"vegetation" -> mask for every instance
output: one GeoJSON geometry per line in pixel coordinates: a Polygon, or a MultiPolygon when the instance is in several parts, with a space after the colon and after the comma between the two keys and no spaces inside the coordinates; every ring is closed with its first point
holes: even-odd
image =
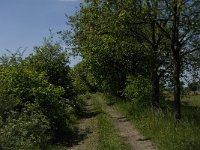
{"type": "MultiPolygon", "coordinates": [[[[57,85],[56,83],[51,83],[50,80],[52,74],[46,71],[47,67],[42,68],[39,70],[33,68],[30,62],[36,59],[38,55],[37,53],[25,59],[19,58],[15,55],[8,57],[7,62],[1,64],[0,75],[1,86],[0,89],[0,111],[1,127],[0,145],[1,149],[33,149],[36,147],[45,148],[47,144],[54,142],[64,142],[69,141],[69,137],[71,137],[75,131],[76,116],[75,111],[76,106],[73,105],[75,100],[67,88],[61,85],[57,85]]],[[[55,75],[63,74],[58,80],[67,80],[69,87],[70,85],[70,78],[67,72],[63,72],[62,67],[65,68],[65,64],[63,63],[63,59],[57,59],[54,54],[53,59],[49,60],[47,65],[56,67],[53,63],[55,62],[59,65],[57,68],[59,73],[55,75]]],[[[41,51],[44,57],[50,53],[52,49],[49,49],[50,43],[44,43],[44,47],[41,51]]],[[[59,54],[59,49],[51,43],[51,47],[59,54]]],[[[42,60],[36,62],[43,66],[48,62],[42,60]]]]}
{"type": "Polygon", "coordinates": [[[0,149],[4,150],[11,149],[15,150],[40,149],[62,149],[62,145],[68,145],[72,143],[74,138],[78,138],[76,122],[83,117],[84,107],[84,99],[93,99],[94,107],[99,113],[96,118],[99,138],[98,149],[128,149],[127,145],[122,142],[120,137],[116,133],[110,117],[104,111],[98,94],[92,96],[88,94],[97,92],[108,93],[106,99],[110,99],[116,109],[125,114],[137,127],[142,133],[154,141],[159,149],[181,150],[196,149],[200,147],[200,139],[197,135],[200,131],[199,125],[200,121],[199,83],[200,57],[200,0],[194,0],[117,0],[86,0],[80,6],[79,10],[72,16],[68,17],[67,23],[71,25],[71,30],[59,32],[63,41],[74,54],[82,57],[82,61],[72,68],[69,67],[69,53],[60,42],[54,42],[53,36],[44,40],[43,45],[34,47],[34,53],[25,58],[19,52],[8,56],[4,55],[0,57],[0,149]],[[187,82],[184,76],[193,80],[187,82]]]}
{"type": "Polygon", "coordinates": [[[198,82],[193,82],[188,85],[190,91],[193,91],[194,93],[194,95],[197,90],[198,90],[199,86],[198,82]]]}
{"type": "Polygon", "coordinates": [[[180,0],[164,1],[160,0],[136,1],[109,1],[105,0],[101,1],[87,0],[80,8],[80,10],[74,16],[70,16],[68,21],[72,28],[71,34],[68,32],[62,32],[62,34],[67,43],[69,44],[69,39],[65,37],[70,37],[74,52],[81,55],[89,68],[90,73],[95,77],[95,80],[98,84],[98,89],[121,96],[126,86],[127,76],[142,76],[151,82],[151,84],[149,101],[150,100],[149,106],[157,108],[161,107],[162,94],[162,89],[163,85],[172,85],[174,93],[174,114],[176,119],[181,119],[181,77],[188,68],[198,68],[199,44],[197,44],[199,40],[199,9],[200,5],[199,1],[195,0],[190,1],[180,0]]]}
{"type": "Polygon", "coordinates": [[[131,120],[132,124],[138,128],[145,136],[153,141],[157,145],[158,149],[163,150],[187,150],[191,149],[192,150],[198,150],[200,145],[200,140],[198,134],[200,133],[199,122],[200,122],[199,117],[200,108],[199,101],[199,96],[191,96],[184,102],[187,102],[187,105],[182,105],[183,110],[183,116],[182,120],[177,122],[174,118],[170,108],[172,104],[172,100],[168,101],[168,107],[165,111],[159,110],[135,108],[132,107],[129,102],[124,103],[123,101],[116,100],[116,98],[111,96],[106,96],[109,103],[111,103],[114,107],[114,108],[122,113],[131,120]]]}

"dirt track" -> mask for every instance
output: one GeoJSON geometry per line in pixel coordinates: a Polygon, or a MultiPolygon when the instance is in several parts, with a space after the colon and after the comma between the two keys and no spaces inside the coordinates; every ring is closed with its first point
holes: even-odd
{"type": "Polygon", "coordinates": [[[134,128],[132,124],[123,116],[118,112],[116,111],[111,107],[105,104],[104,103],[104,107],[107,113],[112,117],[114,125],[118,131],[120,136],[123,137],[132,148],[134,150],[153,150],[157,149],[153,145],[151,141],[143,136],[138,132],[136,128],[134,128]]]}
{"type": "MultiPolygon", "coordinates": [[[[117,130],[118,131],[118,135],[122,137],[127,144],[130,145],[131,150],[156,150],[156,148],[149,139],[148,139],[141,135],[125,117],[115,110],[110,106],[107,105],[104,100],[101,100],[101,103],[105,112],[109,115],[111,116],[114,126],[117,130]]],[[[69,150],[95,150],[97,149],[98,141],[98,134],[96,130],[97,126],[96,120],[95,118],[97,114],[93,111],[93,106],[91,101],[89,101],[86,107],[86,111],[87,111],[86,115],[80,122],[79,129],[80,127],[80,133],[85,136],[76,144],[72,146],[69,150]]]]}

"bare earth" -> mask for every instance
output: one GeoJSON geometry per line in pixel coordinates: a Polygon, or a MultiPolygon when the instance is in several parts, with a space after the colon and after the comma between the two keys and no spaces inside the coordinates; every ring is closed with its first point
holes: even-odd
{"type": "MultiPolygon", "coordinates": [[[[102,103],[103,107],[106,113],[110,115],[113,121],[113,123],[118,132],[118,135],[122,137],[128,144],[132,150],[156,150],[156,148],[149,139],[146,138],[139,133],[136,128],[134,128],[132,124],[122,115],[111,107],[106,104],[103,101],[102,103]]],[[[82,132],[86,134],[85,138],[84,138],[76,145],[75,145],[68,149],[70,150],[95,150],[97,149],[98,139],[98,134],[96,131],[97,123],[95,117],[95,112],[93,112],[92,106],[91,102],[89,102],[86,108],[88,112],[89,115],[82,119],[80,123],[80,132],[82,132]]]]}

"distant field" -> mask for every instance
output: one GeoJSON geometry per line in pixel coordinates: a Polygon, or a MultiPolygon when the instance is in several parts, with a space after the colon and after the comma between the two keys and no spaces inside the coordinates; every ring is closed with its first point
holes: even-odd
{"type": "Polygon", "coordinates": [[[199,106],[200,108],[200,94],[199,93],[197,94],[193,95],[195,94],[191,94],[189,95],[184,97],[183,100],[183,101],[188,102],[189,105],[195,106],[199,106]]]}

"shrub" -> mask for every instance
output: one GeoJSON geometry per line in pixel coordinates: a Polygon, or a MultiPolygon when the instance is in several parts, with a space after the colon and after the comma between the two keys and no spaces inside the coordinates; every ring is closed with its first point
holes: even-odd
{"type": "Polygon", "coordinates": [[[46,77],[45,73],[38,72],[22,64],[17,65],[8,67],[1,70],[0,79],[0,109],[1,107],[0,115],[2,119],[1,136],[1,147],[5,147],[8,149],[12,149],[12,147],[16,147],[16,149],[30,149],[27,147],[44,144],[50,140],[57,141],[69,139],[69,138],[75,129],[75,123],[76,119],[73,108],[69,105],[70,101],[64,98],[65,91],[62,87],[53,85],[49,83],[46,77]]]}
{"type": "Polygon", "coordinates": [[[15,150],[24,149],[22,150],[32,149],[36,147],[39,147],[43,149],[45,148],[46,144],[51,137],[50,132],[50,125],[48,120],[46,116],[39,110],[39,106],[30,104],[26,106],[21,113],[14,111],[16,112],[10,112],[8,117],[5,122],[1,125],[0,132],[0,145],[1,149],[10,149],[15,150]]]}
{"type": "Polygon", "coordinates": [[[48,82],[52,84],[58,86],[60,86],[65,89],[64,90],[65,92],[63,96],[66,98],[71,100],[75,93],[74,93],[72,85],[71,80],[69,73],[70,72],[70,68],[68,64],[69,62],[68,58],[68,54],[63,48],[60,44],[59,42],[53,42],[51,38],[45,40],[43,45],[39,47],[34,47],[35,53],[29,56],[26,60],[27,65],[32,67],[35,70],[39,72],[45,72],[48,82]]]}
{"type": "Polygon", "coordinates": [[[150,91],[151,87],[149,83],[150,83],[149,80],[141,76],[133,77],[135,76],[128,76],[127,79],[126,87],[123,93],[127,99],[131,101],[133,105],[138,107],[138,106],[142,107],[151,106],[151,101],[150,99],[151,95],[150,91]]]}
{"type": "Polygon", "coordinates": [[[39,47],[35,47],[35,53],[31,55],[26,59],[25,63],[32,68],[38,72],[42,72],[45,73],[46,78],[49,83],[56,86],[62,87],[63,93],[61,94],[64,100],[67,99],[67,103],[74,109],[76,114],[78,115],[80,114],[79,110],[81,109],[81,102],[79,105],[79,99],[77,99],[74,86],[72,83],[72,80],[70,74],[70,68],[68,64],[69,62],[68,58],[68,54],[65,50],[60,44],[59,42],[53,42],[51,38],[46,40],[45,40],[43,45],[39,47]]]}

